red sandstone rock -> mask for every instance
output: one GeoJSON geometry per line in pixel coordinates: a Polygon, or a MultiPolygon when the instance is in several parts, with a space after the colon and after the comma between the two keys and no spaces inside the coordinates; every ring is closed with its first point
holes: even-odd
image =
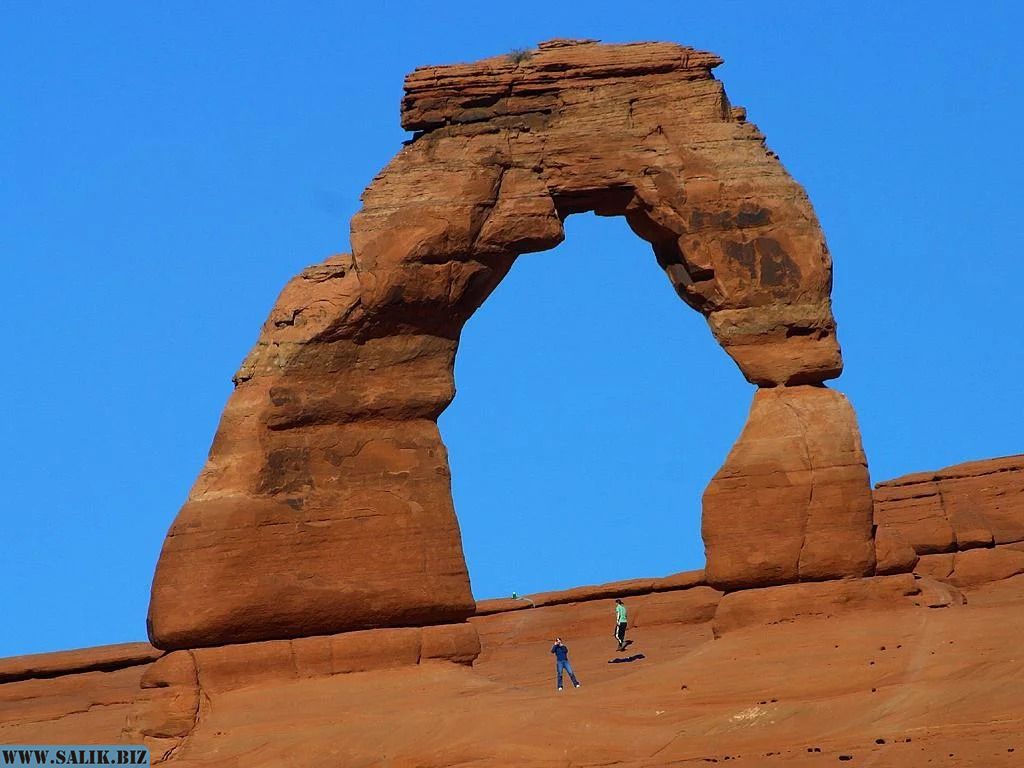
{"type": "Polygon", "coordinates": [[[925,604],[926,579],[914,581],[923,594],[901,597],[907,577],[795,585],[747,593],[799,592],[798,610],[779,623],[756,623],[713,638],[705,607],[691,602],[707,587],[635,596],[638,620],[628,635],[634,642],[626,654],[616,654],[607,621],[611,600],[555,606],[471,619],[484,649],[473,665],[428,663],[359,673],[269,676],[259,663],[254,679],[226,678],[227,686],[192,685],[188,652],[172,652],[153,665],[0,684],[0,740],[4,743],[139,743],[138,733],[122,731],[127,710],[137,704],[139,718],[149,699],[181,687],[180,723],[150,721],[151,730],[188,735],[143,738],[166,766],[212,768],[340,765],[355,768],[379,765],[549,768],[556,765],[658,766],[727,765],[748,768],[842,765],[837,756],[854,755],[853,766],[999,768],[1020,763],[1019,637],[1024,630],[1024,575],[970,590],[968,603],[930,611],[925,604]],[[555,693],[549,634],[569,624],[572,663],[584,687],[555,693]],[[677,618],[692,610],[693,623],[650,623],[651,600],[677,601],[677,618]],[[566,738],[565,723],[572,720],[586,737],[566,738]],[[197,715],[189,725],[187,711],[197,703],[197,715]],[[573,622],[580,610],[594,614],[573,622]]]}
{"type": "Polygon", "coordinates": [[[914,602],[910,598],[921,593],[913,575],[901,574],[892,576],[786,585],[728,593],[722,599],[714,616],[714,629],[717,637],[745,627],[791,622],[798,619],[827,618],[856,610],[889,610],[914,607],[914,602]]]}
{"type": "MultiPolygon", "coordinates": [[[[705,315],[713,334],[749,380],[763,386],[817,384],[840,373],[842,364],[830,303],[831,261],[808,198],[711,74],[719,57],[673,44],[598,45],[590,41],[557,41],[518,62],[502,56],[466,65],[418,69],[406,79],[401,121],[416,134],[364,191],[362,208],[351,222],[352,251],[306,270],[286,286],[238,374],[205,467],[168,535],[155,573],[150,611],[151,641],[165,650],[373,628],[457,622],[474,612],[451,496],[448,463],[435,421],[454,396],[453,363],[461,328],[522,253],[551,248],[563,239],[563,218],[582,211],[622,216],[651,249],[681,299],[705,315]]],[[[734,459],[709,494],[713,522],[704,524],[716,583],[734,585],[863,573],[870,560],[860,528],[863,468],[835,454],[858,441],[853,413],[838,394],[828,392],[810,412],[812,430],[793,444],[811,452],[788,490],[754,477],[734,459]],[[751,553],[745,566],[735,557],[740,539],[751,553]],[[734,486],[727,511],[713,501],[734,486]],[[770,576],[749,573],[763,563],[770,576]],[[781,529],[779,542],[761,535],[781,529]]]]}
{"type": "Polygon", "coordinates": [[[422,628],[419,661],[434,660],[448,661],[463,664],[472,664],[481,652],[481,645],[477,629],[469,624],[456,624],[452,625],[439,625],[422,628]]]}
{"type": "Polygon", "coordinates": [[[475,615],[479,616],[528,608],[588,601],[609,598],[636,596],[656,592],[682,590],[706,584],[703,570],[681,572],[664,577],[651,579],[635,579],[604,584],[528,595],[517,598],[503,598],[478,601],[475,615]]]}
{"type": "Polygon", "coordinates": [[[670,591],[680,589],[685,589],[697,586],[706,585],[704,569],[691,571],[684,571],[654,580],[653,585],[654,591],[670,591]]]}
{"type": "MultiPolygon", "coordinates": [[[[451,500],[447,460],[433,421],[399,423],[374,421],[306,431],[270,431],[259,441],[269,451],[257,479],[271,496],[223,494],[215,467],[208,467],[198,484],[204,489],[182,509],[166,541],[154,583],[150,610],[154,643],[167,647],[202,646],[257,639],[264,636],[295,637],[332,633],[339,629],[458,620],[472,612],[473,604],[451,500]]],[[[238,468],[228,461],[231,474],[238,468]]]]}
{"type": "Polygon", "coordinates": [[[961,587],[967,588],[1009,579],[1024,572],[1024,543],[1018,542],[989,548],[975,548],[953,553],[941,553],[921,556],[914,570],[915,574],[927,577],[961,587]]]}
{"type": "MultiPolygon", "coordinates": [[[[482,652],[495,645],[544,641],[551,641],[558,635],[568,640],[574,637],[587,636],[609,637],[614,648],[612,634],[614,627],[615,605],[613,598],[574,603],[556,603],[524,611],[517,611],[471,618],[470,623],[486,634],[481,635],[482,652]]],[[[678,628],[705,623],[711,620],[722,596],[720,592],[704,585],[688,589],[634,596],[626,600],[630,630],[640,627],[672,626],[678,628]]]]}
{"type": "Polygon", "coordinates": [[[187,651],[175,651],[163,657],[147,669],[141,681],[141,691],[134,696],[134,701],[125,721],[124,734],[130,742],[142,743],[150,749],[153,763],[172,753],[194,729],[199,719],[202,693],[200,689],[194,657],[187,651]]]}
{"type": "MultiPolygon", "coordinates": [[[[106,671],[68,672],[49,678],[35,678],[4,682],[0,686],[0,744],[75,744],[116,743],[121,741],[121,733],[134,700],[140,693],[140,681],[147,664],[134,664],[123,668],[106,671]]],[[[90,653],[89,649],[72,653],[90,653]]]]}
{"type": "Polygon", "coordinates": [[[213,647],[171,652],[146,669],[125,720],[125,738],[148,745],[155,760],[169,760],[197,727],[202,717],[203,702],[234,691],[298,680],[310,680],[342,674],[377,671],[432,661],[445,661],[468,665],[476,659],[481,649],[476,627],[463,623],[453,625],[356,631],[333,636],[300,638],[213,647]]]}
{"type": "Polygon", "coordinates": [[[0,659],[0,683],[32,678],[46,678],[91,671],[108,671],[152,662],[164,654],[147,643],[124,643],[77,650],[12,657],[0,659]]]}
{"type": "Polygon", "coordinates": [[[919,558],[913,546],[908,543],[900,530],[894,527],[878,528],[875,535],[876,573],[880,575],[911,572],[917,563],[919,558]]]}
{"type": "Polygon", "coordinates": [[[480,616],[526,609],[533,607],[533,605],[529,598],[499,598],[477,601],[476,606],[475,616],[480,616]]]}
{"type": "Polygon", "coordinates": [[[989,549],[978,548],[956,553],[954,557],[953,570],[950,579],[952,584],[962,587],[969,587],[995,581],[1003,580],[1024,572],[1024,552],[1008,547],[997,547],[989,549]]]}
{"type": "Polygon", "coordinates": [[[878,484],[874,493],[874,515],[880,536],[887,531],[896,532],[920,554],[928,554],[1024,541],[1024,454],[988,460],[963,463],[932,472],[916,473],[878,484]]]}
{"type": "Polygon", "coordinates": [[[932,578],[918,576],[915,581],[921,594],[913,598],[916,604],[931,608],[957,607],[967,604],[967,598],[958,588],[950,584],[932,578]]]}
{"type": "Polygon", "coordinates": [[[954,553],[939,553],[935,554],[925,555],[920,556],[914,568],[914,573],[918,575],[929,577],[941,581],[946,581],[952,576],[954,565],[954,553]]]}
{"type": "Polygon", "coordinates": [[[664,577],[651,579],[636,579],[558,591],[554,591],[523,596],[518,598],[502,598],[478,601],[475,615],[480,616],[529,608],[572,603],[609,598],[644,595],[649,593],[681,590],[706,585],[703,570],[681,572],[664,577]]]}
{"type": "Polygon", "coordinates": [[[471,663],[481,649],[475,626],[462,624],[355,631],[333,635],[201,648],[189,652],[195,661],[199,681],[204,691],[227,691],[271,680],[300,679],[385,669],[418,664],[421,660],[444,660],[462,664],[471,663]]]}
{"type": "Polygon", "coordinates": [[[865,458],[853,410],[841,394],[825,388],[807,386],[757,390],[745,429],[704,494],[702,528],[707,555],[706,578],[709,585],[726,590],[873,573],[875,563],[872,536],[872,502],[865,458]]]}
{"type": "MultiPolygon", "coordinates": [[[[659,592],[628,600],[630,629],[658,626],[698,624],[712,620],[723,593],[706,586],[698,586],[688,589],[669,592],[659,592]]],[[[608,610],[610,615],[612,608],[610,604],[608,610]]]]}
{"type": "MultiPolygon", "coordinates": [[[[333,745],[344,744],[343,764],[374,764],[384,739],[401,764],[547,765],[552,758],[546,744],[562,741],[537,737],[553,717],[548,646],[554,633],[570,637],[576,671],[587,681],[576,712],[602,728],[573,755],[583,761],[615,763],[648,753],[653,761],[725,760],[757,767],[765,754],[803,760],[811,735],[822,750],[814,759],[900,745],[891,733],[913,733],[914,751],[869,751],[865,757],[901,768],[956,754],[959,766],[1003,765],[1019,729],[1002,730],[1000,723],[1016,723],[1020,688],[1013,676],[1024,583],[1024,542],[1011,543],[921,556],[912,575],[791,585],[726,594],[701,585],[700,572],[550,593],[545,608],[473,618],[471,624],[383,630],[173,652],[163,656],[143,643],[0,660],[0,741],[30,743],[143,741],[158,762],[186,765],[276,765],[285,750],[295,765],[319,764],[333,745]],[[597,597],[670,585],[685,588],[630,596],[631,664],[607,664],[612,600],[597,597]],[[459,678],[451,674],[460,665],[417,665],[436,658],[476,665],[459,678]],[[611,696],[631,710],[602,721],[611,696]],[[838,705],[846,713],[839,731],[833,715],[838,705]],[[957,608],[953,619],[947,611],[920,612],[927,608],[957,608]],[[728,733],[731,755],[717,747],[728,733]],[[636,719],[652,707],[652,723],[636,719]],[[710,618],[720,639],[710,643],[710,618]],[[800,658],[800,674],[792,671],[792,658],[800,658]],[[616,751],[626,741],[630,753],[616,751]]],[[[1011,529],[1020,507],[1003,509],[1004,526],[1011,529]]],[[[990,500],[998,495],[983,487],[975,496],[990,500]]]]}
{"type": "Polygon", "coordinates": [[[603,585],[587,586],[564,590],[533,594],[529,596],[529,600],[537,607],[587,601],[608,598],[618,598],[649,593],[653,591],[654,579],[635,579],[625,581],[608,583],[603,585]]]}

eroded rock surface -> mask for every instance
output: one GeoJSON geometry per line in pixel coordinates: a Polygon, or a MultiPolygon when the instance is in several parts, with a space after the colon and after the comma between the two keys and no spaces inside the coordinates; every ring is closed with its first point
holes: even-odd
{"type": "Polygon", "coordinates": [[[724,590],[872,574],[876,560],[872,535],[872,500],[866,462],[853,409],[842,394],[822,387],[803,386],[757,390],[745,429],[704,494],[702,526],[707,558],[705,572],[708,584],[724,590]]]}
{"type": "Polygon", "coordinates": [[[0,741],[7,743],[139,743],[149,744],[155,763],[171,766],[319,766],[494,766],[600,765],[627,768],[720,764],[754,768],[777,765],[817,768],[848,762],[888,768],[916,768],[928,764],[989,768],[1020,764],[1022,721],[1019,637],[1024,628],[1024,576],[957,590],[927,578],[907,575],[790,585],[722,594],[704,585],[628,597],[631,646],[617,654],[610,624],[614,602],[604,598],[478,616],[457,627],[478,631],[480,653],[472,665],[427,658],[428,643],[418,664],[409,641],[417,630],[375,630],[336,636],[172,652],[157,660],[110,672],[68,673],[57,678],[0,683],[0,741]],[[555,633],[566,640],[582,689],[555,692],[550,647],[555,633]],[[369,656],[347,645],[355,635],[382,637],[369,656]],[[387,653],[405,665],[381,668],[387,653]],[[566,721],[584,735],[567,739],[566,721]]]}
{"type": "MultiPolygon", "coordinates": [[[[830,305],[831,263],[822,233],[807,197],[710,72],[721,62],[715,55],[672,44],[599,45],[589,40],[545,42],[525,60],[501,56],[470,64],[418,69],[406,79],[401,121],[415,136],[371,183],[351,224],[352,251],[306,270],[286,286],[239,374],[205,467],[169,532],[154,579],[150,618],[152,642],[165,650],[460,620],[474,611],[451,495],[448,462],[435,421],[454,395],[453,362],[462,325],[501,280],[519,254],[551,248],[563,239],[563,218],[584,211],[623,216],[651,248],[679,297],[706,317],[711,331],[750,381],[763,386],[818,385],[843,368],[830,305]]],[[[779,537],[743,536],[754,565],[765,564],[771,581],[862,573],[861,493],[853,485],[867,477],[843,453],[857,437],[853,412],[833,393],[818,396],[827,412],[800,441],[789,492],[752,484],[750,496],[726,515],[712,504],[708,548],[721,584],[760,584],[766,579],[717,549],[744,527],[779,537]],[[752,517],[749,525],[726,519],[752,517]]]]}
{"type": "MultiPolygon", "coordinates": [[[[1023,750],[1019,637],[1024,628],[1024,542],[920,555],[913,574],[826,580],[721,593],[698,571],[531,595],[525,600],[485,601],[468,623],[360,631],[159,653],[143,643],[0,660],[0,743],[146,743],[156,763],[174,766],[323,765],[325,758],[344,766],[549,766],[566,762],[629,767],[723,763],[754,768],[773,765],[826,766],[842,761],[897,768],[945,763],[972,768],[1016,765],[1023,750]],[[582,689],[554,692],[550,648],[554,635],[566,639],[582,689]],[[630,618],[628,650],[618,654],[611,632],[615,596],[625,596],[630,618]],[[587,738],[565,739],[566,719],[584,728],[587,738]]],[[[990,485],[963,491],[965,505],[993,498],[990,485]]],[[[1004,526],[1024,519],[1024,505],[1000,506],[1004,526]]],[[[919,477],[964,476],[958,467],[919,477]]],[[[1016,458],[988,463],[1012,468],[1016,458]]]]}
{"type": "Polygon", "coordinates": [[[891,539],[921,555],[956,551],[1024,541],[1024,454],[979,461],[966,462],[935,471],[910,474],[878,484],[874,493],[874,515],[880,536],[883,532],[891,539]]]}
{"type": "Polygon", "coordinates": [[[163,653],[147,643],[124,643],[96,648],[29,655],[0,659],[0,683],[32,679],[44,679],[97,671],[112,671],[149,663],[160,657],[163,653]]]}

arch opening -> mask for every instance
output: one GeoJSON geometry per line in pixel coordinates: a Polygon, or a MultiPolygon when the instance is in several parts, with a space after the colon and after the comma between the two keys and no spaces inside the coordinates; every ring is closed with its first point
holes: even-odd
{"type": "Polygon", "coordinates": [[[456,397],[438,421],[451,464],[453,494],[474,595],[479,598],[540,591],[703,567],[704,555],[700,532],[700,496],[741,429],[750,389],[710,336],[700,317],[673,295],[645,242],[634,235],[623,216],[574,211],[565,221],[566,241],[549,251],[521,256],[463,329],[455,366],[456,397]]]}

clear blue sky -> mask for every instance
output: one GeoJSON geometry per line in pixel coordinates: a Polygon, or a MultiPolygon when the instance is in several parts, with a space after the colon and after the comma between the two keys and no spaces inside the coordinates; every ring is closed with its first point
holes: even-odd
{"type": "MultiPolygon", "coordinates": [[[[142,639],[151,575],[163,537],[206,455],[233,374],[284,282],[298,270],[348,246],[348,223],[363,188],[406,138],[397,121],[403,75],[418,65],[474,60],[557,36],[595,37],[611,42],[662,39],[714,50],[727,61],[716,73],[812,197],[835,257],[835,304],[848,371],[834,384],[851,398],[859,414],[873,479],[1022,450],[1021,181],[1024,177],[1022,13],[1015,2],[610,2],[62,3],[7,0],[0,5],[0,243],[3,415],[0,420],[1,656],[142,639]]],[[[441,419],[475,594],[480,598],[702,567],[699,496],[741,429],[753,393],[695,313],[678,301],[647,248],[620,221],[584,215],[567,221],[568,241],[551,252],[525,256],[466,328],[457,366],[458,398],[441,419]]]]}

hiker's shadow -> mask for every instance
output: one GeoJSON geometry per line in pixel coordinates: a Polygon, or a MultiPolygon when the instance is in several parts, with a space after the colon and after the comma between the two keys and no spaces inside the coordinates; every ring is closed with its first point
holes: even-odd
{"type": "Polygon", "coordinates": [[[608,661],[609,664],[630,663],[646,658],[643,653],[638,653],[628,657],[620,657],[612,659],[608,661]]]}

